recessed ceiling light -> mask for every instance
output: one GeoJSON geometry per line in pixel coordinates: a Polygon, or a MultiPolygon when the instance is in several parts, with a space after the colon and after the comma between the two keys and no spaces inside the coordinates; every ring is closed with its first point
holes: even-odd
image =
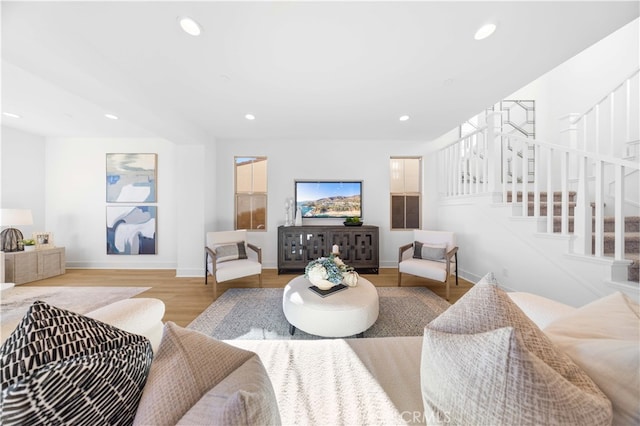
{"type": "Polygon", "coordinates": [[[494,33],[496,29],[496,25],[492,23],[488,23],[479,28],[473,37],[477,40],[482,40],[490,36],[494,33]]]}
{"type": "Polygon", "coordinates": [[[255,120],[256,117],[252,114],[246,114],[245,117],[248,120],[255,120]]]}
{"type": "Polygon", "coordinates": [[[22,118],[22,116],[14,113],[8,112],[3,112],[2,114],[5,116],[12,118],[16,118],[17,119],[22,118]]]}
{"type": "Polygon", "coordinates": [[[407,115],[403,115],[399,117],[399,120],[402,121],[408,121],[410,118],[411,117],[407,115]]]}
{"type": "Polygon", "coordinates": [[[202,31],[201,27],[196,21],[189,17],[179,17],[179,23],[182,29],[188,34],[194,36],[199,36],[202,31]]]}
{"type": "Polygon", "coordinates": [[[105,117],[112,120],[118,120],[119,117],[113,114],[108,113],[103,115],[105,116],[105,117]]]}

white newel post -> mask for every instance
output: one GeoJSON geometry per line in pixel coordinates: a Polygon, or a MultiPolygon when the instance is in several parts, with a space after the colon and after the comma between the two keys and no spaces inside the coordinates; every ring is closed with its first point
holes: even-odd
{"type": "MultiPolygon", "coordinates": [[[[589,163],[587,157],[579,155],[571,155],[568,160],[568,180],[576,182],[576,206],[574,210],[574,231],[573,252],[577,254],[586,255],[591,255],[592,235],[592,217],[591,206],[589,201],[588,174],[588,167],[589,163]]],[[[560,118],[561,124],[561,141],[563,145],[573,149],[585,149],[585,147],[578,147],[578,121],[581,115],[576,113],[572,113],[560,118]]],[[[564,212],[563,210],[562,229],[563,234],[568,232],[568,223],[565,223],[564,212]]],[[[586,139],[586,134],[582,136],[586,139]]]]}
{"type": "Polygon", "coordinates": [[[589,191],[587,173],[589,163],[587,157],[582,155],[577,157],[578,167],[578,176],[576,192],[577,196],[576,206],[574,212],[574,235],[573,252],[577,254],[586,255],[590,255],[592,250],[592,209],[588,197],[589,191]]]}
{"type": "Polygon", "coordinates": [[[501,154],[502,146],[500,134],[501,126],[501,112],[493,112],[487,114],[487,140],[488,162],[488,191],[492,194],[502,194],[502,202],[506,202],[506,191],[503,191],[502,178],[501,170],[502,166],[501,162],[502,156],[501,154]]]}

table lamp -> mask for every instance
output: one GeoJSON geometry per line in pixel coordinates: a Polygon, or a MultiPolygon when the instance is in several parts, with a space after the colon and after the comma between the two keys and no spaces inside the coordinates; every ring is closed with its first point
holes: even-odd
{"type": "Polygon", "coordinates": [[[22,232],[15,228],[15,226],[22,225],[32,225],[33,223],[32,213],[30,209],[0,209],[0,226],[8,226],[8,228],[3,230],[0,234],[0,251],[9,252],[19,251],[19,245],[22,246],[23,235],[22,232]]]}

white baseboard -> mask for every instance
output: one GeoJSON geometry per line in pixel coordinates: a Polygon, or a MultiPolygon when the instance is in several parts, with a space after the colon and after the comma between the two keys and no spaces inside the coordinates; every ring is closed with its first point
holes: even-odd
{"type": "Polygon", "coordinates": [[[176,269],[176,277],[183,278],[194,278],[198,277],[200,278],[204,278],[204,272],[203,268],[180,268],[176,269]]]}
{"type": "Polygon", "coordinates": [[[66,261],[66,268],[71,269],[176,269],[176,264],[173,262],[151,262],[147,261],[143,262],[103,262],[81,261],[66,261]]]}

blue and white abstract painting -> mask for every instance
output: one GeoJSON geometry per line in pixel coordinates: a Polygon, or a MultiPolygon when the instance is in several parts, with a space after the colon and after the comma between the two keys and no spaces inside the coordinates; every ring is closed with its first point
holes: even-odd
{"type": "Polygon", "coordinates": [[[157,206],[107,206],[106,211],[107,254],[135,255],[150,254],[156,254],[157,210],[157,206]]]}
{"type": "Polygon", "coordinates": [[[149,203],[156,202],[156,174],[157,154],[151,153],[107,153],[106,158],[106,202],[149,203]]]}

